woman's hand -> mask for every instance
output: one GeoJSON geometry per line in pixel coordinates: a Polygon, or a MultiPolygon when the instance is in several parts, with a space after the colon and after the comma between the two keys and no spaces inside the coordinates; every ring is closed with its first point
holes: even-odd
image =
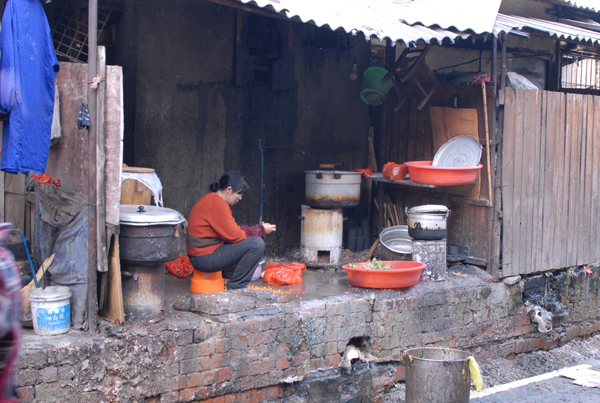
{"type": "Polygon", "coordinates": [[[265,230],[265,234],[267,235],[271,233],[276,231],[276,225],[268,223],[263,222],[262,224],[265,230]]]}

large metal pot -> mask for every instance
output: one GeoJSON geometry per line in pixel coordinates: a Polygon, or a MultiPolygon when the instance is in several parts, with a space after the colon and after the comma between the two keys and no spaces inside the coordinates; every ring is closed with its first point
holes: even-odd
{"type": "Polygon", "coordinates": [[[122,282],[124,312],[128,321],[151,320],[163,310],[164,301],[165,263],[179,257],[179,242],[178,225],[185,220],[182,215],[175,210],[153,206],[121,205],[119,242],[122,282]]]}
{"type": "Polygon", "coordinates": [[[406,211],[408,222],[408,233],[412,238],[420,240],[439,240],[446,237],[446,220],[451,211],[445,206],[441,205],[424,205],[411,208],[410,210],[406,207],[406,211]]]}
{"type": "Polygon", "coordinates": [[[330,171],[322,170],[315,170],[313,171],[305,171],[306,197],[308,205],[315,208],[339,208],[354,207],[359,205],[360,198],[361,172],[340,171],[334,170],[330,171]]]}
{"type": "Polygon", "coordinates": [[[411,260],[412,256],[412,240],[408,234],[408,225],[400,225],[386,228],[380,233],[379,238],[381,249],[380,253],[381,257],[381,260],[402,261],[411,260]]]}

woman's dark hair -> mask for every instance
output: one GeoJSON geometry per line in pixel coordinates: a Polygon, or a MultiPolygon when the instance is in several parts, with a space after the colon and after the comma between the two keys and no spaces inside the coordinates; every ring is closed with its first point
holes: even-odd
{"type": "Polygon", "coordinates": [[[224,174],[220,179],[220,180],[210,185],[210,191],[214,192],[227,189],[228,187],[232,187],[233,192],[238,193],[244,193],[249,187],[249,186],[244,177],[240,172],[236,171],[231,171],[224,174]]]}

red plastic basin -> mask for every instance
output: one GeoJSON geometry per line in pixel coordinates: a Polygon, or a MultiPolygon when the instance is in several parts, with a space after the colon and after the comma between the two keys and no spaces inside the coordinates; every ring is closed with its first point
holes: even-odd
{"type": "MultiPolygon", "coordinates": [[[[354,286],[364,288],[369,288],[392,289],[412,287],[418,283],[420,278],[421,272],[426,266],[426,264],[412,261],[383,261],[382,265],[392,265],[392,268],[388,270],[379,270],[367,269],[356,267],[352,268],[347,265],[342,267],[347,272],[350,283],[354,286]]],[[[360,265],[364,263],[357,263],[354,265],[360,265]]]]}
{"type": "Polygon", "coordinates": [[[475,167],[436,167],[432,166],[432,161],[413,161],[404,163],[408,168],[410,178],[413,182],[422,184],[444,186],[454,186],[471,184],[476,181],[478,171],[484,166],[480,163],[475,167]]]}

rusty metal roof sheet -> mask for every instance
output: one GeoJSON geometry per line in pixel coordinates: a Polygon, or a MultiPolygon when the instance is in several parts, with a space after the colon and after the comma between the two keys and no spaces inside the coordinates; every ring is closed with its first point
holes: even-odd
{"type": "Polygon", "coordinates": [[[318,26],[327,26],[334,30],[340,28],[347,32],[362,31],[367,38],[374,35],[380,39],[388,38],[413,44],[421,40],[427,42],[434,40],[441,41],[445,38],[455,40],[457,36],[463,37],[492,31],[501,0],[487,0],[483,2],[479,0],[315,0],[237,0],[243,3],[253,4],[263,8],[267,8],[293,19],[298,19],[304,22],[313,22],[318,26]]]}
{"type": "Polygon", "coordinates": [[[545,32],[560,39],[565,39],[586,42],[590,42],[593,44],[600,44],[600,32],[571,25],[566,23],[556,22],[534,18],[529,18],[511,15],[507,15],[499,13],[496,19],[496,23],[494,27],[494,35],[504,32],[509,33],[512,29],[520,30],[527,28],[545,32]]]}

